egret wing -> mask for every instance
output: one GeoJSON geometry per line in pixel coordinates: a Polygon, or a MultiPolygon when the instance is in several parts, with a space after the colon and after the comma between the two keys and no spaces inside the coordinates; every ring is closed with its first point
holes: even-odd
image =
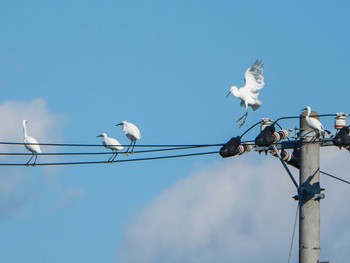
{"type": "Polygon", "coordinates": [[[249,89],[251,92],[256,93],[261,89],[264,87],[264,79],[263,70],[264,68],[262,63],[260,60],[256,60],[254,64],[249,68],[247,70],[245,74],[245,88],[249,89]]]}
{"type": "Polygon", "coordinates": [[[37,140],[34,138],[30,136],[27,136],[24,138],[25,146],[29,151],[36,153],[40,153],[42,152],[40,148],[40,146],[37,140]]]}
{"type": "Polygon", "coordinates": [[[139,130],[135,125],[131,123],[126,123],[128,124],[123,127],[123,128],[126,135],[128,137],[135,139],[140,139],[141,137],[140,131],[139,130]]]}
{"type": "Polygon", "coordinates": [[[109,137],[104,140],[104,145],[108,148],[118,150],[123,150],[123,146],[121,145],[119,141],[111,137],[109,137]]]}

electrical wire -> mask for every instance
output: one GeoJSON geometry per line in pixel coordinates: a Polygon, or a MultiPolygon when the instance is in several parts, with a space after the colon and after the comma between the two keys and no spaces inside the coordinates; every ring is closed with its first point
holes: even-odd
{"type": "Polygon", "coordinates": [[[289,263],[291,262],[292,253],[293,247],[295,236],[296,229],[298,216],[299,208],[300,207],[298,203],[297,207],[294,221],[294,223],[292,237],[290,247],[288,262],[289,263]]]}
{"type": "MultiPolygon", "coordinates": [[[[145,145],[139,144],[135,145],[135,148],[139,147],[148,148],[164,148],[185,147],[206,147],[219,146],[224,144],[222,143],[217,143],[215,144],[158,144],[160,145],[155,144],[149,145],[145,145]]],[[[34,143],[32,144],[28,143],[25,144],[29,145],[36,145],[45,146],[64,147],[103,147],[103,145],[99,144],[86,144],[66,143],[43,143],[39,142],[41,143],[34,143]]],[[[0,141],[0,145],[14,145],[23,146],[24,144],[25,143],[12,142],[8,142],[0,141]]],[[[130,146],[129,145],[129,144],[125,145],[121,145],[121,146],[126,147],[130,146]]]]}
{"type": "MultiPolygon", "coordinates": [[[[58,153],[52,152],[44,152],[37,155],[39,156],[51,156],[78,155],[109,155],[113,153],[111,150],[107,152],[56,152],[58,153]]],[[[134,153],[150,153],[159,152],[170,151],[187,150],[200,148],[213,147],[215,147],[211,145],[199,145],[195,146],[179,147],[160,149],[148,150],[134,151],[134,153]]],[[[31,153],[12,153],[0,152],[0,156],[29,156],[33,154],[31,153]]],[[[121,151],[118,153],[127,153],[121,151]]],[[[100,147],[104,147],[102,146],[100,145],[100,147]]]]}
{"type": "MultiPolygon", "coordinates": [[[[135,148],[145,148],[145,150],[138,150],[134,152],[140,154],[172,151],[180,151],[197,149],[202,148],[220,147],[225,144],[219,143],[215,144],[184,144],[154,145],[136,145],[135,148]]],[[[43,152],[37,155],[40,156],[76,156],[83,155],[81,156],[92,155],[108,155],[112,153],[112,151],[96,152],[86,152],[80,149],[80,151],[72,152],[43,152]]],[[[82,148],[89,147],[96,147],[105,149],[103,145],[99,144],[68,144],[46,143],[40,143],[40,145],[53,146],[59,146],[78,147],[82,148]]],[[[300,144],[319,143],[323,146],[332,146],[333,144],[330,139],[326,139],[322,140],[313,142],[297,141],[294,143],[300,144]]],[[[21,152],[0,152],[0,156],[30,156],[33,154],[29,152],[25,153],[21,152]]],[[[260,151],[264,150],[265,148],[268,150],[269,147],[261,147],[255,145],[255,140],[249,140],[245,141],[242,141],[241,144],[249,144],[255,148],[255,150],[260,151]]],[[[280,142],[275,142],[272,146],[282,147],[285,149],[292,147],[284,141],[278,141],[280,142]]],[[[0,142],[0,144],[13,145],[18,145],[23,146],[23,143],[9,142],[0,142]]],[[[118,153],[127,153],[122,151],[121,151],[118,153]]]]}
{"type": "Polygon", "coordinates": [[[330,177],[332,178],[348,184],[350,184],[350,182],[335,176],[325,172],[321,171],[320,172],[320,173],[330,177]]]}
{"type": "MultiPolygon", "coordinates": [[[[135,145],[135,149],[144,149],[142,150],[136,150],[134,154],[158,153],[172,151],[183,151],[207,148],[212,147],[222,147],[225,143],[214,143],[212,144],[155,144],[145,145],[139,144],[135,145]]],[[[83,148],[92,147],[96,147],[100,148],[105,146],[98,144],[68,143],[37,143],[41,146],[54,147],[71,147],[69,148],[79,147],[79,151],[69,152],[71,151],[57,152],[51,152],[45,151],[42,153],[36,155],[38,156],[91,156],[110,155],[114,153],[110,151],[107,152],[83,151],[83,148]]],[[[113,162],[128,162],[133,161],[154,160],[174,158],[209,154],[218,153],[218,151],[207,151],[209,152],[193,153],[183,153],[176,155],[170,155],[124,160],[116,160],[113,162]]],[[[77,162],[38,163],[35,165],[54,165],[87,164],[110,163],[105,161],[79,161],[77,162]]],[[[32,153],[12,152],[0,152],[0,156],[32,156],[32,153]]],[[[256,151],[260,151],[264,150],[264,147],[259,147],[255,144],[255,140],[248,140],[240,142],[243,144],[249,143],[254,149],[256,151]]],[[[303,116],[292,116],[288,117],[281,117],[272,123],[275,124],[282,129],[282,127],[276,122],[287,119],[299,119],[303,116]]],[[[290,145],[285,143],[286,141],[280,141],[273,144],[275,146],[286,149],[290,149],[290,145]]],[[[316,141],[316,143],[319,143],[323,146],[333,145],[330,138],[316,141]]],[[[24,143],[0,141],[0,145],[24,146],[24,143]]],[[[240,137],[244,136],[255,127],[263,122],[259,121],[246,130],[240,137]]],[[[296,144],[301,144],[310,143],[312,142],[306,142],[301,139],[295,141],[296,144]]],[[[321,114],[323,115],[316,115],[320,117],[331,116],[338,116],[335,114],[321,114]]],[[[21,165],[23,164],[9,163],[0,163],[0,165],[21,165]]],[[[130,145],[121,145],[127,147],[130,145]]],[[[125,152],[117,152],[120,153],[127,153],[125,152]]],[[[343,179],[337,178],[339,180],[343,179]]],[[[344,180],[343,181],[350,183],[344,180]]],[[[288,141],[290,141],[289,137],[288,141]]]]}
{"type": "MultiPolygon", "coordinates": [[[[116,160],[112,162],[104,161],[93,161],[71,162],[63,162],[41,163],[37,163],[33,166],[54,166],[73,165],[77,165],[98,164],[103,164],[118,163],[131,162],[144,161],[155,160],[170,159],[187,157],[194,156],[198,156],[214,154],[218,154],[218,151],[211,151],[209,152],[203,152],[186,154],[172,155],[163,156],[151,157],[139,158],[120,160],[116,160]]],[[[32,166],[32,165],[23,164],[19,163],[0,163],[0,166],[32,166]]]]}

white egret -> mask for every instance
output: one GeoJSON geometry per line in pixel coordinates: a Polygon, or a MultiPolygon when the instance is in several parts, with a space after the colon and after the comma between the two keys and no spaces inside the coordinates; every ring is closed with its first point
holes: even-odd
{"type": "Polygon", "coordinates": [[[37,140],[36,139],[32,137],[27,135],[27,131],[26,126],[27,121],[26,120],[22,120],[23,129],[24,143],[25,147],[31,152],[32,152],[32,155],[28,162],[27,161],[26,165],[29,165],[30,161],[35,157],[34,161],[32,165],[35,165],[36,163],[37,158],[37,154],[42,152],[39,145],[37,140]]]}
{"type": "Polygon", "coordinates": [[[310,118],[311,112],[311,107],[309,106],[305,106],[307,107],[301,110],[306,110],[306,115],[305,117],[306,123],[309,127],[315,131],[317,137],[317,139],[320,135],[323,139],[325,135],[325,132],[330,133],[329,131],[325,130],[322,124],[318,119],[311,117],[310,118]]]}
{"type": "Polygon", "coordinates": [[[131,142],[127,150],[126,149],[126,154],[128,154],[128,152],[131,146],[132,146],[130,153],[133,154],[133,151],[137,140],[140,139],[141,139],[141,135],[139,129],[133,124],[126,121],[122,121],[122,122],[116,125],[117,126],[122,125],[122,129],[125,134],[127,137],[131,142]]]}
{"type": "Polygon", "coordinates": [[[245,85],[239,89],[237,86],[232,86],[229,93],[226,95],[228,96],[231,94],[240,99],[241,101],[240,105],[245,107],[245,114],[237,120],[237,122],[242,121],[239,127],[241,127],[245,122],[248,115],[248,107],[250,106],[254,111],[258,109],[262,104],[262,103],[258,98],[260,88],[261,90],[264,86],[263,65],[260,60],[256,60],[252,66],[246,70],[245,75],[245,85]]]}
{"type": "Polygon", "coordinates": [[[113,162],[117,156],[119,151],[123,150],[123,146],[119,143],[119,141],[111,137],[108,137],[106,133],[103,133],[97,136],[98,137],[102,137],[103,144],[105,148],[110,149],[114,152],[113,153],[112,155],[108,160],[108,162],[113,162]]]}

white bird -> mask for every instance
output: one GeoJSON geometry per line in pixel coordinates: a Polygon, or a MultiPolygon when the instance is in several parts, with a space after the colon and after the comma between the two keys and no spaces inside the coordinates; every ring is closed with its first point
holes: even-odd
{"type": "Polygon", "coordinates": [[[126,121],[122,121],[122,122],[116,125],[117,126],[122,125],[122,129],[125,134],[127,137],[131,142],[127,150],[126,149],[126,154],[128,154],[128,152],[131,146],[132,146],[130,153],[133,154],[133,151],[137,140],[140,139],[141,139],[141,135],[139,129],[133,124],[126,121]]]}
{"type": "Polygon", "coordinates": [[[102,137],[104,147],[108,149],[111,149],[113,152],[112,156],[108,159],[108,162],[113,162],[117,156],[119,151],[123,150],[124,147],[119,143],[119,141],[111,137],[108,137],[106,133],[103,133],[97,136],[98,137],[102,137]]]}
{"type": "Polygon", "coordinates": [[[305,106],[307,107],[301,110],[306,110],[306,117],[305,115],[306,124],[317,133],[315,139],[319,137],[320,135],[323,139],[325,135],[325,132],[330,133],[329,131],[325,130],[322,124],[318,119],[311,117],[310,118],[311,112],[311,107],[309,106],[305,106]]]}
{"type": "Polygon", "coordinates": [[[263,70],[264,68],[262,63],[260,60],[256,60],[252,66],[246,70],[245,75],[245,84],[242,88],[237,88],[237,86],[232,86],[229,93],[227,95],[228,97],[231,93],[236,97],[241,99],[241,106],[245,107],[245,114],[236,121],[238,122],[243,119],[239,127],[241,127],[245,122],[248,115],[248,107],[250,106],[254,111],[258,109],[263,103],[258,99],[259,90],[263,88],[265,84],[264,81],[263,70]]]}
{"type": "Polygon", "coordinates": [[[32,165],[34,165],[36,164],[37,156],[38,153],[42,153],[40,146],[35,138],[32,137],[27,135],[27,131],[26,126],[27,121],[26,120],[22,120],[23,129],[24,143],[25,147],[31,152],[32,152],[32,155],[28,162],[27,161],[26,165],[29,165],[30,161],[35,157],[34,161],[32,165]]]}

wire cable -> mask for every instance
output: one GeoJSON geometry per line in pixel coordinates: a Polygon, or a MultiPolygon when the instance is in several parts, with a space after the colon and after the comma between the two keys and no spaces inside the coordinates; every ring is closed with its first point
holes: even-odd
{"type": "MultiPolygon", "coordinates": [[[[54,156],[75,155],[109,155],[113,153],[112,151],[107,151],[109,152],[56,152],[58,153],[52,152],[47,152],[39,153],[38,156],[54,156]]],[[[200,145],[198,146],[192,146],[180,147],[170,148],[160,149],[148,150],[134,151],[134,153],[140,153],[138,154],[145,153],[151,153],[158,152],[171,151],[188,150],[193,149],[210,147],[214,147],[215,146],[200,145]]],[[[16,153],[0,152],[0,156],[29,156],[33,154],[31,153],[25,153],[19,152],[21,153],[16,153]]],[[[125,154],[126,152],[121,151],[117,153],[123,153],[125,154]]],[[[99,147],[105,147],[103,146],[99,145],[101,146],[99,147]]]]}
{"type": "Polygon", "coordinates": [[[320,173],[328,176],[332,178],[348,184],[350,184],[350,182],[335,176],[325,172],[321,171],[320,172],[320,173]]]}
{"type": "MultiPolygon", "coordinates": [[[[149,145],[145,145],[139,144],[135,145],[135,148],[139,147],[148,148],[164,148],[185,147],[204,147],[219,146],[224,144],[222,143],[217,143],[215,144],[158,144],[160,145],[155,144],[149,145]]],[[[65,147],[103,147],[103,145],[101,144],[87,144],[67,143],[43,143],[39,142],[41,143],[32,143],[34,144],[27,143],[27,145],[35,145],[46,146],[65,147]]],[[[0,141],[0,145],[15,145],[24,146],[24,143],[12,142],[8,142],[0,141]]],[[[130,146],[129,145],[129,144],[125,145],[121,145],[121,146],[126,147],[130,146]]]]}
{"type": "Polygon", "coordinates": [[[172,155],[153,157],[138,158],[122,160],[116,160],[112,162],[104,161],[92,161],[70,162],[64,162],[42,163],[37,163],[34,165],[30,165],[18,163],[0,163],[0,166],[54,166],[73,165],[77,165],[98,164],[106,164],[115,163],[134,162],[141,161],[158,160],[167,159],[180,158],[194,156],[200,156],[205,155],[218,154],[218,151],[213,151],[209,152],[203,152],[186,154],[172,155]]]}
{"type": "Polygon", "coordinates": [[[295,235],[297,223],[299,208],[299,203],[297,206],[295,217],[293,230],[291,242],[290,247],[288,262],[289,263],[291,262],[292,253],[294,240],[295,239],[295,235]]]}

